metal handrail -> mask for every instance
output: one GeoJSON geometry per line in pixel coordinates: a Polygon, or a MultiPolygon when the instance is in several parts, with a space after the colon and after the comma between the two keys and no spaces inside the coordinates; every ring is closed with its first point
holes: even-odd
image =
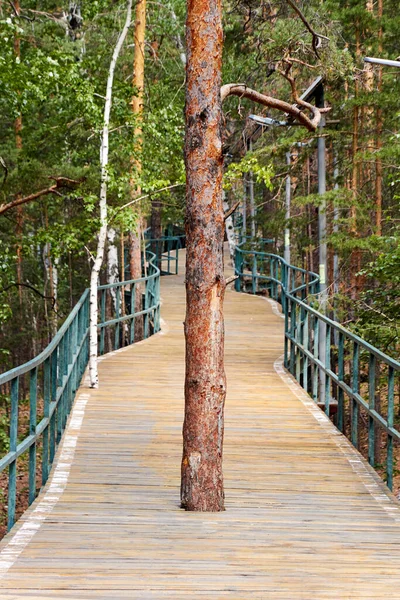
{"type": "MultiPolygon", "coordinates": [[[[40,441],[42,448],[41,466],[42,474],[42,485],[46,484],[57,447],[60,441],[77,391],[89,360],[89,292],[87,288],[49,345],[36,357],[24,364],[0,375],[0,385],[9,390],[11,395],[9,451],[0,461],[0,472],[9,467],[8,496],[8,530],[15,524],[16,500],[17,459],[29,450],[29,506],[37,496],[37,452],[40,441]],[[29,434],[20,441],[18,435],[18,419],[21,377],[28,374],[29,378],[29,434]],[[43,401],[43,413],[38,423],[38,399],[43,401]]],[[[105,331],[107,327],[114,327],[114,346],[107,350],[113,350],[135,341],[134,331],[136,319],[143,319],[143,337],[146,338],[160,330],[160,270],[156,264],[156,257],[154,253],[146,251],[147,275],[134,280],[99,286],[100,320],[98,324],[101,354],[105,349],[105,331]],[[121,294],[134,296],[137,289],[143,291],[140,310],[135,310],[137,302],[130,302],[128,314],[122,314],[121,294]],[[114,308],[113,318],[106,318],[107,293],[114,301],[109,305],[114,308]]]]}
{"type": "Polygon", "coordinates": [[[339,430],[347,435],[356,448],[360,448],[360,410],[367,416],[368,451],[367,458],[372,467],[376,464],[376,440],[378,427],[386,433],[386,482],[389,488],[393,488],[394,459],[393,444],[400,441],[400,432],[395,426],[395,387],[396,377],[400,382],[400,363],[318,310],[319,290],[319,278],[317,274],[288,264],[282,257],[270,253],[243,249],[242,244],[236,247],[235,260],[235,272],[238,277],[235,283],[235,290],[258,293],[260,282],[269,290],[271,297],[282,304],[282,311],[285,318],[284,347],[284,365],[300,384],[325,411],[330,417],[336,409],[335,423],[339,430]],[[376,398],[378,390],[386,394],[386,401],[380,403],[386,407],[386,414],[381,413],[376,398]],[[368,365],[368,383],[361,378],[363,361],[368,365]],[[321,339],[326,340],[321,353],[321,339]],[[377,373],[383,381],[380,386],[377,373]]]}

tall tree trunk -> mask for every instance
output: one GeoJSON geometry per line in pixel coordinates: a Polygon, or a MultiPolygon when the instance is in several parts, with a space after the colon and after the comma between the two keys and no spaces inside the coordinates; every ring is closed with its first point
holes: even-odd
{"type": "Polygon", "coordinates": [[[187,302],[185,326],[186,349],[185,416],[183,430],[183,453],[181,473],[181,502],[184,509],[200,511],[220,511],[224,509],[224,498],[222,460],[226,382],[223,361],[224,338],[223,305],[225,286],[223,265],[224,216],[222,198],[222,147],[221,134],[222,116],[220,91],[221,79],[222,45],[221,0],[188,0],[186,31],[187,57],[186,104],[185,112],[186,124],[185,154],[187,175],[186,237],[187,243],[186,280],[186,298],[187,302]]]}
{"type": "MultiPolygon", "coordinates": [[[[375,194],[376,192],[376,234],[380,236],[382,233],[382,161],[380,155],[380,151],[382,148],[382,141],[383,119],[382,109],[379,106],[376,111],[376,143],[377,155],[375,163],[376,167],[375,194]]],[[[383,0],[378,0],[378,17],[379,21],[378,40],[378,55],[381,56],[383,51],[383,32],[382,27],[383,5],[383,0]]],[[[378,93],[381,93],[382,89],[382,67],[378,67],[378,93]]]]}
{"type": "MultiPolygon", "coordinates": [[[[142,126],[144,79],[145,39],[146,23],[146,0],[137,0],[135,19],[135,40],[133,85],[135,92],[132,98],[132,110],[137,118],[137,122],[134,134],[139,146],[139,156],[142,150],[142,126]]],[[[141,213],[139,205],[137,216],[138,217],[136,230],[130,232],[130,273],[131,279],[139,279],[142,275],[141,231],[143,226],[141,213]]],[[[135,292],[135,298],[133,299],[135,312],[140,312],[142,309],[142,285],[136,285],[135,292]]],[[[134,334],[136,341],[143,339],[143,317],[135,318],[134,326],[135,330],[134,334]]],[[[130,185],[131,189],[131,197],[140,196],[141,192],[141,188],[134,179],[134,175],[132,174],[130,185]]],[[[136,159],[132,161],[133,172],[140,176],[142,169],[141,159],[136,159]]]]}
{"type": "Polygon", "coordinates": [[[116,64],[119,55],[131,22],[132,4],[133,0],[128,0],[127,5],[127,12],[125,24],[114,49],[109,69],[107,84],[105,105],[104,110],[103,128],[100,152],[101,174],[100,203],[100,230],[98,236],[98,240],[96,257],[91,271],[90,288],[90,320],[89,335],[90,339],[89,344],[89,366],[90,388],[97,388],[99,384],[97,359],[98,355],[98,334],[97,330],[98,316],[98,285],[100,270],[102,265],[107,232],[107,196],[108,174],[109,136],[109,126],[112,98],[113,82],[116,64]]]}
{"type": "MultiPolygon", "coordinates": [[[[22,311],[23,297],[23,288],[21,284],[23,279],[22,266],[22,244],[23,222],[23,206],[17,206],[17,222],[16,229],[17,245],[16,249],[17,259],[17,279],[20,308],[22,311]]],[[[19,155],[22,149],[22,116],[20,113],[15,120],[14,124],[15,138],[17,153],[19,155]]],[[[20,59],[21,54],[20,47],[20,38],[19,33],[15,33],[14,42],[14,52],[17,59],[20,59]]],[[[20,4],[19,0],[14,0],[14,8],[17,15],[20,15],[20,4]]]]}

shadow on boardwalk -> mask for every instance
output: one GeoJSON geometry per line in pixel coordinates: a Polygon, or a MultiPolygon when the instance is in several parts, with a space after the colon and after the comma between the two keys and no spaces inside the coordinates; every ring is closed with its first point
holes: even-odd
{"type": "Polygon", "coordinates": [[[282,368],[283,323],[276,308],[263,299],[228,291],[226,297],[226,364],[228,379],[225,450],[226,512],[217,514],[186,513],[179,509],[179,485],[183,404],[184,354],[183,337],[184,301],[183,275],[162,278],[164,332],[142,343],[106,356],[100,364],[101,387],[97,392],[82,386],[51,479],[42,494],[0,546],[0,599],[174,599],[183,598],[288,599],[398,599],[400,595],[400,506],[379,479],[282,368]]]}

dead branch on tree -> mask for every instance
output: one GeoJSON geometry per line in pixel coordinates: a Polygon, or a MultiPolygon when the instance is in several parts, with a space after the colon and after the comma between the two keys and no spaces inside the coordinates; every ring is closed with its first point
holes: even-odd
{"type": "Polygon", "coordinates": [[[56,298],[53,296],[48,296],[43,294],[36,288],[30,284],[28,283],[22,283],[14,282],[0,290],[0,293],[4,293],[14,287],[18,287],[16,288],[22,287],[26,288],[32,291],[37,295],[46,300],[51,300],[52,304],[52,310],[53,310],[56,302],[56,298]]]}
{"type": "Polygon", "coordinates": [[[224,217],[225,222],[235,211],[239,206],[240,205],[240,201],[237,202],[237,203],[233,205],[230,209],[225,212],[224,217]]]}
{"type": "Polygon", "coordinates": [[[286,0],[291,7],[297,14],[301,20],[312,36],[312,46],[313,50],[318,59],[320,58],[318,51],[318,49],[321,45],[321,40],[324,39],[329,41],[329,38],[323,35],[316,32],[309,23],[297,5],[293,0],[286,0]]]}
{"type": "Polygon", "coordinates": [[[315,131],[321,119],[322,114],[328,112],[331,108],[326,108],[320,109],[300,99],[295,88],[292,87],[292,94],[296,104],[292,104],[269,96],[256,91],[250,88],[245,84],[232,83],[221,86],[221,98],[222,102],[228,97],[234,95],[242,98],[246,98],[264,106],[276,109],[288,114],[295,118],[310,131],[315,131]],[[311,112],[311,118],[302,110],[304,108],[311,112]]]}
{"type": "Polygon", "coordinates": [[[54,194],[62,197],[64,195],[57,190],[64,188],[69,189],[74,189],[84,181],[84,179],[76,180],[64,177],[54,177],[52,176],[48,178],[55,181],[55,184],[49,187],[24,197],[19,197],[12,201],[6,204],[0,205],[0,215],[13,208],[33,201],[45,195],[54,194]]]}

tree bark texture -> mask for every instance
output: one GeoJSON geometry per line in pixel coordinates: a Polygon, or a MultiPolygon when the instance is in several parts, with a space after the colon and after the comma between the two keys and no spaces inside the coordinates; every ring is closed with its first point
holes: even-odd
{"type": "MultiPolygon", "coordinates": [[[[135,43],[133,73],[133,78],[132,82],[134,89],[134,93],[132,97],[132,111],[137,116],[137,121],[134,133],[139,149],[139,155],[142,150],[142,125],[143,103],[145,58],[146,9],[146,0],[138,0],[136,4],[134,37],[135,43]]],[[[136,230],[131,231],[129,236],[130,244],[130,275],[131,279],[137,279],[142,277],[142,269],[141,236],[143,225],[140,207],[140,204],[138,209],[132,208],[137,211],[138,221],[136,230]]],[[[141,195],[141,187],[134,178],[134,173],[140,176],[142,169],[142,165],[140,157],[132,160],[133,171],[130,183],[131,193],[131,199],[141,195]]],[[[143,340],[144,332],[143,316],[134,319],[134,337],[135,341],[143,340]]],[[[139,283],[135,288],[135,296],[132,300],[135,312],[140,312],[142,309],[142,287],[139,283]]]]}
{"type": "Polygon", "coordinates": [[[185,111],[186,125],[185,154],[187,179],[186,233],[187,239],[186,286],[187,304],[185,326],[186,350],[185,403],[181,491],[182,508],[194,511],[224,511],[222,460],[226,382],[223,362],[224,340],[223,305],[225,286],[223,268],[224,215],[222,197],[222,154],[221,127],[222,117],[220,87],[221,83],[222,43],[221,0],[188,0],[186,30],[187,58],[186,105],[185,111]]]}
{"type": "Polygon", "coordinates": [[[131,23],[132,5],[133,0],[128,0],[126,20],[113,52],[108,74],[104,112],[102,137],[100,149],[101,178],[99,207],[100,209],[100,228],[98,236],[97,251],[91,273],[89,298],[90,310],[89,343],[89,375],[91,388],[98,388],[99,383],[97,357],[98,359],[98,333],[97,329],[98,319],[98,287],[100,271],[103,262],[104,252],[107,234],[107,202],[108,172],[109,142],[109,126],[112,101],[113,83],[116,64],[131,23]]]}

